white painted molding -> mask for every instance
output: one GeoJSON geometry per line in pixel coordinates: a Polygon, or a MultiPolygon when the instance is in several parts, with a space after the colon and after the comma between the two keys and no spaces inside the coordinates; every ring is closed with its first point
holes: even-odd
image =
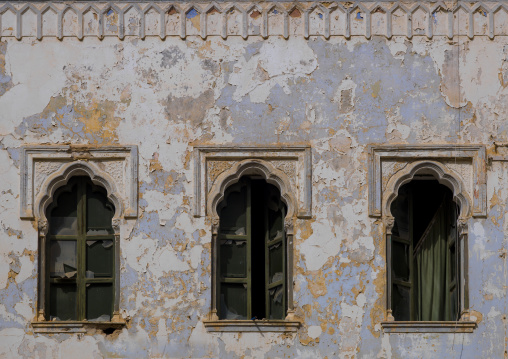
{"type": "Polygon", "coordinates": [[[484,146],[478,145],[423,145],[419,146],[407,145],[394,145],[392,146],[369,146],[369,215],[373,217],[392,216],[387,208],[396,196],[399,187],[412,179],[418,171],[430,171],[441,182],[448,185],[453,191],[457,201],[461,206],[461,217],[485,217],[487,212],[486,151],[484,146]]]}
{"type": "Polygon", "coordinates": [[[260,147],[236,146],[223,147],[219,146],[196,146],[194,150],[194,217],[208,216],[213,218],[216,214],[213,208],[216,204],[227,185],[238,180],[237,176],[252,171],[263,176],[270,182],[279,187],[288,207],[292,209],[294,215],[300,218],[311,218],[311,152],[309,146],[260,147]]]}
{"type": "Polygon", "coordinates": [[[332,36],[341,36],[348,39],[352,36],[363,36],[368,39],[376,35],[387,37],[402,36],[409,38],[420,35],[429,38],[444,36],[451,38],[462,35],[469,37],[484,36],[491,38],[508,35],[508,2],[503,0],[493,1],[419,1],[415,0],[399,1],[362,1],[348,2],[342,1],[318,2],[298,1],[292,2],[276,1],[259,2],[247,1],[195,1],[153,2],[124,0],[120,1],[40,1],[28,2],[20,1],[0,2],[0,37],[13,37],[19,40],[25,37],[34,37],[41,41],[44,37],[55,37],[61,40],[65,37],[75,37],[79,39],[86,37],[117,37],[121,40],[130,36],[142,39],[149,37],[180,37],[197,36],[204,39],[210,36],[219,36],[225,39],[230,36],[240,36],[245,39],[250,36],[279,36],[286,39],[293,36],[321,36],[327,39],[332,36]]]}
{"type": "Polygon", "coordinates": [[[23,146],[21,163],[20,214],[21,219],[34,219],[45,221],[44,210],[48,205],[54,190],[67,182],[72,175],[87,175],[95,182],[101,185],[107,190],[109,199],[115,204],[116,209],[115,218],[132,218],[138,216],[138,161],[137,146],[107,146],[99,147],[76,145],[47,146],[43,145],[23,146]]]}

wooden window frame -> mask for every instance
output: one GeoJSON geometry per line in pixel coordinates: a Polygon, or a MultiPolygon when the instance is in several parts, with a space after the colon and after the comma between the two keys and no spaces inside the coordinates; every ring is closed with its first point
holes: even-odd
{"type": "Polygon", "coordinates": [[[44,192],[39,195],[34,205],[39,239],[39,262],[37,316],[31,324],[35,333],[45,333],[49,334],[60,333],[83,333],[93,329],[118,329],[127,325],[120,313],[120,240],[121,224],[123,220],[126,206],[118,190],[114,180],[92,162],[77,161],[66,164],[57,172],[47,178],[42,185],[44,192]],[[114,243],[113,292],[113,316],[109,322],[97,322],[84,320],[68,321],[49,321],[48,307],[46,295],[47,289],[47,256],[49,224],[45,214],[46,209],[53,200],[55,192],[61,187],[66,185],[72,177],[85,176],[89,178],[93,184],[102,187],[106,190],[108,200],[112,202],[115,208],[115,212],[112,223],[114,243]]]}
{"type": "Polygon", "coordinates": [[[461,178],[442,163],[432,160],[414,160],[407,163],[405,167],[388,179],[382,198],[382,222],[384,226],[384,235],[386,243],[386,320],[380,323],[385,333],[471,333],[477,327],[477,323],[470,320],[469,310],[468,265],[468,223],[472,216],[472,203],[461,178]],[[460,271],[458,275],[460,286],[459,294],[460,298],[460,319],[456,321],[396,321],[392,314],[391,302],[392,278],[391,274],[392,252],[391,244],[392,232],[395,220],[391,213],[391,205],[395,199],[401,186],[416,178],[419,173],[432,174],[438,182],[451,188],[453,193],[453,200],[460,206],[460,213],[457,220],[458,232],[457,244],[458,257],[460,261],[460,271]]]}
{"type": "MultiPolygon", "coordinates": [[[[86,217],[87,211],[87,182],[86,177],[80,176],[70,180],[78,179],[74,182],[77,187],[77,230],[76,234],[70,235],[61,235],[48,233],[46,236],[46,253],[49,254],[52,241],[71,241],[76,243],[76,256],[77,272],[75,278],[68,279],[56,278],[52,278],[48,268],[45,269],[45,279],[46,285],[45,292],[46,316],[50,311],[50,290],[51,284],[75,284],[76,288],[76,292],[77,318],[73,321],[90,321],[90,318],[86,318],[86,300],[87,296],[86,291],[87,286],[91,284],[111,284],[113,291],[113,300],[115,291],[114,284],[116,275],[115,270],[115,259],[113,255],[111,266],[111,277],[86,278],[86,263],[87,241],[94,240],[111,240],[113,243],[113,254],[116,247],[115,234],[99,235],[93,235],[87,234],[87,221],[86,217]]],[[[48,256],[46,259],[46,266],[50,265],[51,260],[48,256]]],[[[59,320],[62,322],[67,322],[70,320],[59,320]]],[[[113,302],[111,302],[111,309],[113,309],[113,302]]]]}
{"type": "MultiPolygon", "coordinates": [[[[255,204],[253,202],[254,181],[250,178],[242,178],[240,188],[246,188],[244,201],[245,207],[245,234],[239,234],[223,233],[220,229],[218,235],[218,242],[217,269],[222,267],[222,255],[223,241],[243,241],[246,247],[245,258],[245,275],[220,273],[220,269],[218,271],[216,280],[218,288],[216,302],[220,304],[222,291],[219,288],[224,284],[242,284],[247,287],[246,296],[246,319],[255,317],[254,308],[254,302],[262,299],[265,303],[265,313],[258,319],[269,318],[271,305],[270,294],[270,290],[281,286],[283,287],[282,298],[283,307],[286,312],[287,295],[286,291],[287,285],[286,253],[287,249],[286,242],[286,236],[283,226],[283,221],[286,213],[285,208],[280,208],[282,232],[280,238],[275,238],[270,241],[269,226],[269,216],[267,187],[263,188],[264,194],[262,212],[259,216],[253,217],[255,204]],[[270,248],[277,245],[283,247],[282,256],[276,259],[281,262],[282,270],[282,279],[270,283],[270,248]],[[255,294],[253,288],[254,284],[253,273],[260,269],[264,270],[264,295],[255,294]],[[256,248],[257,252],[262,250],[264,258],[264,268],[253,261],[253,254],[256,248]],[[253,228],[260,228],[264,228],[263,241],[255,242],[253,236],[253,228]]],[[[222,308],[217,308],[219,316],[222,308]]],[[[282,320],[282,318],[276,318],[268,320],[282,320]]],[[[258,239],[262,238],[260,232],[259,235],[258,239]]],[[[224,217],[224,212],[220,214],[224,217]]],[[[271,186],[265,181],[266,185],[271,186]]]]}
{"type": "Polygon", "coordinates": [[[287,175],[273,166],[270,162],[260,159],[246,159],[239,162],[218,176],[208,195],[207,202],[207,211],[209,215],[212,229],[212,282],[211,307],[208,319],[203,321],[205,328],[211,332],[296,332],[301,325],[301,321],[296,318],[293,300],[293,243],[294,239],[293,224],[297,214],[296,206],[297,202],[293,194],[291,182],[287,175]],[[223,200],[226,189],[231,185],[239,181],[241,176],[256,175],[277,187],[280,191],[282,201],[287,205],[287,212],[284,222],[284,228],[286,235],[286,288],[285,292],[287,303],[286,317],[282,320],[219,320],[217,306],[218,291],[219,237],[220,218],[217,212],[217,205],[223,200]]]}

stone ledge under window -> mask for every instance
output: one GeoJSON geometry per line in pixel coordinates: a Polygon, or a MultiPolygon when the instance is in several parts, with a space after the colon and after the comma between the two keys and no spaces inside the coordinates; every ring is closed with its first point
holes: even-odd
{"type": "Polygon", "coordinates": [[[32,322],[31,325],[34,329],[34,333],[46,334],[67,333],[86,333],[88,330],[93,329],[105,330],[110,329],[114,330],[123,328],[126,324],[126,321],[110,322],[100,322],[78,321],[45,321],[43,322],[32,322]]]}
{"type": "Polygon", "coordinates": [[[207,320],[203,322],[206,330],[210,332],[296,332],[301,325],[301,321],[271,320],[207,320]]]}
{"type": "Polygon", "coordinates": [[[473,321],[459,321],[457,322],[443,321],[391,321],[389,322],[381,322],[381,325],[385,333],[472,333],[477,326],[477,323],[473,321]]]}

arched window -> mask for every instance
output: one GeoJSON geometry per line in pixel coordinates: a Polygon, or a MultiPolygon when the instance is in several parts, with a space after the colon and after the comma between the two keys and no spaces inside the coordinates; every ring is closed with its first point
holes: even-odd
{"type": "Polygon", "coordinates": [[[453,200],[453,193],[449,188],[441,184],[431,175],[422,175],[418,180],[414,180],[404,185],[399,189],[397,199],[391,204],[391,212],[395,219],[390,238],[391,256],[390,270],[391,274],[391,301],[392,315],[396,321],[458,321],[461,315],[460,310],[461,265],[458,250],[459,236],[457,222],[459,215],[459,208],[453,200]]]}
{"type": "Polygon", "coordinates": [[[218,235],[218,246],[217,297],[219,319],[240,320],[262,319],[281,320],[285,319],[287,310],[286,239],[284,221],[287,211],[286,206],[282,201],[279,189],[262,179],[243,177],[227,189],[223,200],[217,207],[220,219],[218,235]]]}
{"type": "Polygon", "coordinates": [[[113,316],[115,292],[115,236],[112,225],[112,221],[115,211],[114,205],[108,200],[106,190],[94,184],[87,176],[72,177],[67,184],[56,191],[52,202],[45,211],[49,226],[45,246],[46,284],[45,288],[46,320],[55,321],[86,321],[109,322],[113,316]]]}

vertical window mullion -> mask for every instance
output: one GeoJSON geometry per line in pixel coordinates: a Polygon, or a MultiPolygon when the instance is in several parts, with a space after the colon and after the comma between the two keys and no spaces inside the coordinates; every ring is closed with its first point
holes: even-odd
{"type": "Polygon", "coordinates": [[[51,242],[49,238],[49,230],[45,241],[45,255],[46,255],[44,264],[45,266],[45,294],[44,292],[45,298],[45,312],[46,320],[50,320],[50,313],[51,309],[50,298],[50,289],[52,284],[50,282],[50,263],[51,259],[50,248],[50,244],[51,242]]]}
{"type": "Polygon", "coordinates": [[[247,245],[247,297],[247,317],[248,319],[252,318],[252,269],[251,265],[252,261],[252,222],[252,200],[251,196],[252,192],[252,185],[251,181],[247,181],[246,202],[246,223],[247,245]]]}
{"type": "MultiPolygon", "coordinates": [[[[268,287],[270,280],[270,266],[269,247],[268,243],[270,239],[269,236],[269,212],[268,214],[269,209],[267,203],[263,207],[263,221],[264,231],[265,237],[264,235],[264,240],[265,262],[264,260],[265,268],[265,318],[270,318],[270,296],[268,287]]],[[[263,196],[267,201],[268,199],[267,187],[263,187],[264,191],[263,196]]]]}
{"type": "MultiPolygon", "coordinates": [[[[284,316],[288,315],[287,314],[287,280],[286,257],[287,250],[286,243],[286,239],[285,226],[284,224],[286,213],[285,209],[283,205],[281,205],[282,225],[282,229],[281,229],[283,233],[282,242],[283,249],[282,250],[282,258],[283,266],[282,264],[283,274],[283,299],[282,299],[284,311],[284,316]]],[[[285,318],[280,318],[283,319],[285,318]]]]}
{"type": "Polygon", "coordinates": [[[80,178],[78,182],[78,199],[77,218],[78,222],[77,226],[78,230],[77,241],[77,257],[78,262],[77,279],[77,292],[78,314],[78,320],[83,320],[87,317],[85,312],[86,304],[86,285],[85,281],[86,263],[86,183],[83,178],[80,178]]]}
{"type": "Polygon", "coordinates": [[[416,316],[417,306],[417,300],[419,300],[416,295],[416,290],[415,286],[417,282],[416,283],[415,276],[417,275],[414,269],[413,243],[414,241],[414,222],[413,199],[413,194],[410,190],[408,199],[409,201],[408,205],[409,215],[409,253],[408,257],[409,265],[409,271],[410,293],[410,320],[413,321],[417,320],[416,316]]]}

